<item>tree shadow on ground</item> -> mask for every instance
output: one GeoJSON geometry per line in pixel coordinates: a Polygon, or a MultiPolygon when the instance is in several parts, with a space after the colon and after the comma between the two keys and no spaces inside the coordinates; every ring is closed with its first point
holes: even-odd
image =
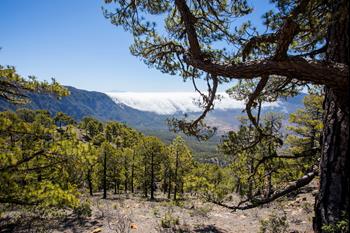
{"type": "Polygon", "coordinates": [[[69,229],[70,231],[75,232],[81,232],[84,230],[90,230],[97,227],[101,227],[103,226],[102,219],[104,218],[100,217],[95,218],[97,219],[83,218],[79,218],[74,216],[70,216],[66,218],[58,223],[55,229],[63,232],[69,229]]]}
{"type": "Polygon", "coordinates": [[[209,225],[205,226],[201,226],[195,229],[194,232],[203,233],[227,233],[227,231],[220,229],[217,227],[213,225],[209,225]]]}

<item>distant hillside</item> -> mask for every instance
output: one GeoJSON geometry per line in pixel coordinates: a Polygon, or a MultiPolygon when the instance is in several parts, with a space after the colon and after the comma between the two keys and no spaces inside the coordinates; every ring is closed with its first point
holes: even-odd
{"type": "Polygon", "coordinates": [[[71,116],[78,121],[87,116],[91,116],[103,121],[113,120],[127,123],[131,126],[138,128],[159,128],[159,122],[166,118],[153,113],[140,111],[121,104],[116,104],[110,97],[103,93],[99,92],[83,90],[67,86],[71,94],[69,96],[58,99],[56,97],[48,95],[29,94],[31,101],[28,105],[16,105],[10,104],[0,99],[0,109],[1,111],[9,109],[14,110],[18,108],[43,109],[47,110],[53,115],[60,111],[65,113],[71,116]]]}

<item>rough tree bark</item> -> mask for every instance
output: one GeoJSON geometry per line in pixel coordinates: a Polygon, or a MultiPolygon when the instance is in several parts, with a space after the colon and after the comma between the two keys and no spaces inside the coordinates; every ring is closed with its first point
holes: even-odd
{"type": "Polygon", "coordinates": [[[134,193],[134,175],[135,163],[134,165],[135,161],[134,163],[135,157],[135,149],[133,152],[132,160],[131,175],[131,192],[134,193]]]}
{"type": "Polygon", "coordinates": [[[90,196],[93,196],[93,187],[92,182],[91,171],[89,168],[88,172],[87,177],[89,189],[89,192],[90,196]]]}
{"type": "Polygon", "coordinates": [[[151,188],[150,186],[151,190],[151,200],[154,200],[154,193],[155,189],[154,191],[155,187],[154,186],[155,182],[155,178],[154,163],[154,154],[152,151],[151,156],[151,183],[150,181],[151,188]]]}
{"type": "MultiPolygon", "coordinates": [[[[338,90],[327,87],[325,88],[324,115],[324,127],[322,143],[322,153],[320,169],[320,188],[319,193],[316,199],[315,209],[314,228],[315,232],[322,232],[322,226],[327,225],[333,225],[343,218],[343,213],[350,214],[349,197],[350,197],[349,162],[350,153],[349,148],[349,92],[339,92],[338,90]]],[[[349,8],[349,4],[348,0],[332,1],[332,9],[334,16],[333,24],[330,27],[328,32],[329,41],[329,46],[327,52],[327,60],[342,63],[349,65],[349,34],[348,36],[349,19],[348,12],[349,8]]]]}
{"type": "Polygon", "coordinates": [[[124,161],[124,173],[125,177],[124,186],[124,192],[127,193],[128,191],[129,174],[128,167],[129,167],[127,163],[127,159],[125,156],[124,161]]]}
{"type": "Polygon", "coordinates": [[[175,167],[174,182],[175,183],[174,190],[174,196],[173,198],[175,202],[177,199],[178,183],[178,174],[179,158],[179,154],[177,150],[176,152],[176,163],[175,167]]]}
{"type": "Polygon", "coordinates": [[[147,182],[148,184],[147,175],[147,166],[145,162],[144,169],[144,178],[143,176],[144,182],[143,181],[144,185],[143,183],[144,187],[144,195],[147,199],[148,195],[148,186],[147,182]]]}
{"type": "Polygon", "coordinates": [[[103,199],[106,199],[107,197],[107,156],[106,151],[102,152],[104,153],[103,164],[103,199]]]}
{"type": "Polygon", "coordinates": [[[168,179],[168,193],[167,198],[170,199],[171,197],[171,190],[172,184],[171,183],[172,179],[171,174],[169,174],[168,179]]]}

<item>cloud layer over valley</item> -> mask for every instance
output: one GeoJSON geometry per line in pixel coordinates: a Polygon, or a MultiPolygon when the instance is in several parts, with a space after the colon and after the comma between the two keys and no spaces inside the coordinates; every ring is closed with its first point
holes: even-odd
{"type": "MultiPolygon", "coordinates": [[[[162,115],[168,115],[176,113],[184,113],[197,112],[201,111],[201,109],[196,102],[197,102],[200,97],[198,93],[192,92],[112,92],[108,93],[105,93],[109,96],[117,103],[121,103],[138,110],[145,111],[153,112],[162,115]]],[[[215,101],[215,109],[220,110],[243,109],[245,105],[244,102],[235,100],[231,98],[225,93],[218,93],[223,98],[215,101]]],[[[267,107],[277,107],[281,103],[278,102],[274,103],[270,103],[264,105],[267,107]]]]}

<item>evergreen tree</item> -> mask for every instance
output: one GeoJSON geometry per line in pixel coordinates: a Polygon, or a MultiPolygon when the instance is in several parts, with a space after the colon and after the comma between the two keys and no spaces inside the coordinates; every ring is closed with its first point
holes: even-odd
{"type": "MultiPolygon", "coordinates": [[[[216,131],[204,123],[205,116],[212,109],[218,87],[222,83],[233,79],[246,80],[257,80],[254,91],[250,93],[246,108],[249,118],[262,136],[261,131],[252,112],[260,96],[284,94],[289,88],[293,94],[296,87],[309,83],[325,86],[324,122],[323,141],[322,145],[320,173],[321,179],[320,194],[317,198],[315,225],[315,231],[321,232],[322,225],[333,225],[341,219],[341,213],[350,211],[349,175],[345,171],[349,170],[349,87],[349,38],[347,34],[349,26],[349,1],[343,0],[322,1],[318,0],[279,1],[274,0],[275,7],[263,15],[264,32],[248,21],[236,26],[236,18],[248,17],[253,10],[246,0],[238,1],[187,1],[183,0],[169,1],[119,1],[105,0],[106,3],[113,3],[116,7],[115,12],[104,11],[105,16],[114,24],[131,32],[134,37],[134,42],[131,47],[131,53],[142,58],[147,65],[158,69],[163,72],[181,76],[192,81],[196,90],[201,93],[202,100],[203,112],[197,119],[174,119],[170,121],[175,131],[180,130],[189,135],[194,135],[201,139],[206,139],[216,131]],[[208,84],[208,95],[200,92],[196,85],[196,81],[202,77],[208,84]],[[165,23],[160,25],[154,22],[154,15],[158,15],[165,23]],[[142,17],[138,16],[142,11],[142,17]]],[[[306,184],[310,177],[306,175],[298,184],[306,184]]],[[[289,187],[286,192],[291,192],[293,188],[289,187]]],[[[315,176],[316,170],[309,176],[315,176]]]]}
{"type": "MultiPolygon", "coordinates": [[[[181,190],[182,195],[184,191],[184,176],[190,172],[192,164],[192,158],[191,153],[187,146],[186,145],[184,140],[179,136],[177,136],[172,142],[169,146],[169,151],[173,165],[173,176],[171,176],[174,184],[174,194],[173,199],[177,201],[177,195],[180,190],[181,190]]],[[[172,182],[169,182],[169,189],[172,183],[172,182]]]]}
{"type": "Polygon", "coordinates": [[[63,207],[65,206],[76,207],[79,203],[77,190],[73,184],[77,169],[71,169],[74,163],[80,160],[79,146],[79,142],[73,138],[77,135],[69,129],[64,136],[57,132],[56,127],[53,122],[48,113],[44,111],[31,112],[26,110],[32,117],[19,118],[23,116],[24,110],[21,110],[19,116],[15,113],[11,112],[1,112],[0,123],[0,159],[1,163],[0,168],[0,199],[1,203],[11,203],[26,206],[37,206],[45,208],[50,207],[63,207]]]}
{"type": "Polygon", "coordinates": [[[16,70],[13,66],[9,66],[5,67],[0,65],[0,98],[15,104],[21,104],[29,102],[27,94],[31,92],[38,93],[43,93],[56,95],[58,97],[65,96],[69,95],[69,91],[58,83],[52,78],[52,83],[45,81],[41,82],[37,80],[35,76],[30,76],[26,79],[17,74],[16,70]]]}
{"type": "MultiPolygon", "coordinates": [[[[324,123],[320,170],[320,192],[316,201],[316,217],[314,223],[314,231],[321,232],[322,225],[333,225],[342,218],[342,212],[350,212],[350,177],[346,171],[350,170],[349,129],[349,38],[347,33],[349,29],[349,0],[314,1],[304,0],[293,1],[273,0],[275,7],[263,15],[264,31],[258,29],[249,21],[236,26],[237,18],[248,17],[253,10],[246,0],[232,1],[187,1],[183,0],[167,1],[143,1],[105,0],[106,3],[113,3],[116,8],[115,12],[104,10],[105,16],[114,24],[131,32],[134,37],[131,53],[142,58],[147,65],[158,69],[162,72],[181,76],[192,81],[196,90],[201,94],[203,112],[197,119],[171,119],[170,123],[175,131],[182,130],[185,134],[194,135],[201,139],[206,139],[217,130],[206,125],[204,119],[207,113],[213,109],[213,105],[219,85],[232,79],[247,80],[256,80],[254,91],[249,93],[246,109],[249,119],[259,132],[258,140],[270,135],[263,134],[252,112],[261,96],[281,96],[288,90],[291,94],[297,86],[301,87],[307,83],[325,86],[324,123]],[[208,94],[201,92],[195,84],[199,78],[208,83],[208,94]],[[163,19],[163,24],[155,23],[154,18],[163,19]]],[[[312,174],[307,174],[295,183],[306,185],[317,172],[313,170],[312,174]]],[[[284,193],[292,192],[293,188],[288,186],[284,193]]]]}
{"type": "Polygon", "coordinates": [[[154,200],[154,194],[156,190],[158,181],[160,176],[160,171],[161,161],[165,155],[165,145],[157,138],[152,136],[148,136],[143,139],[142,146],[142,154],[143,172],[144,177],[143,178],[143,185],[144,193],[147,198],[148,194],[148,190],[150,190],[150,196],[151,200],[154,200]]]}

